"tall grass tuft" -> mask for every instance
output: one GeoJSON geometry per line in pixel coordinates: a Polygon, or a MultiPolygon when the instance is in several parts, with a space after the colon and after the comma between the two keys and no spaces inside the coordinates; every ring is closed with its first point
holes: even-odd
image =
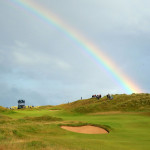
{"type": "Polygon", "coordinates": [[[53,116],[44,115],[46,116],[32,117],[27,117],[23,118],[26,120],[35,121],[62,121],[62,118],[52,117],[53,116]]]}

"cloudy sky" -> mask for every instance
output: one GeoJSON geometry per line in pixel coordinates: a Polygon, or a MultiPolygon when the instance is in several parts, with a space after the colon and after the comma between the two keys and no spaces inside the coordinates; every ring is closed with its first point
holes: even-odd
{"type": "MultiPolygon", "coordinates": [[[[52,25],[47,23],[43,20],[26,9],[24,9],[13,2],[16,0],[0,0],[0,105],[4,107],[17,105],[17,99],[25,99],[27,105],[54,105],[73,101],[82,98],[89,98],[93,94],[97,94],[101,93],[103,96],[109,93],[126,93],[119,84],[115,83],[112,77],[105,72],[103,66],[97,66],[95,62],[82,52],[82,48],[78,45],[76,41],[71,40],[62,32],[52,25]]],[[[44,10],[48,10],[57,16],[66,24],[80,33],[109,57],[116,65],[122,71],[142,89],[142,92],[150,92],[150,72],[149,68],[150,62],[150,9],[149,10],[150,0],[76,0],[23,0],[26,1],[32,1],[35,3],[40,5],[44,10]]]]}

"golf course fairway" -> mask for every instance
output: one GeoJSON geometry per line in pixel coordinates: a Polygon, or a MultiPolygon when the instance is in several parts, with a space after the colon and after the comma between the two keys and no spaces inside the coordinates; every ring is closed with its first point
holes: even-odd
{"type": "Polygon", "coordinates": [[[43,106],[39,108],[24,109],[16,110],[1,110],[0,115],[0,150],[38,150],[113,150],[150,150],[150,111],[123,111],[119,110],[111,111],[103,111],[99,112],[81,113],[72,111],[68,111],[63,108],[65,107],[54,107],[58,109],[57,111],[49,111],[55,108],[53,107],[43,106]],[[71,132],[61,128],[63,126],[79,127],[82,126],[94,126],[103,128],[109,132],[108,134],[91,134],[71,132]]]}

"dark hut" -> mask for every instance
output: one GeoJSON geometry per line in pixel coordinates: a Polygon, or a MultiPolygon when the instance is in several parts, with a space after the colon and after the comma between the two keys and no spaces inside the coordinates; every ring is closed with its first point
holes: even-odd
{"type": "Polygon", "coordinates": [[[25,100],[18,100],[18,109],[25,108],[25,100]]]}

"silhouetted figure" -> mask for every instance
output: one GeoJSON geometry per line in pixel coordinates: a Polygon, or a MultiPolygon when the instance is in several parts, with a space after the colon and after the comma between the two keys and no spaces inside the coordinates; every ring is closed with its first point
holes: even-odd
{"type": "Polygon", "coordinates": [[[107,99],[111,99],[109,100],[113,99],[113,96],[109,94],[107,95],[107,99]]]}
{"type": "Polygon", "coordinates": [[[112,94],[110,97],[111,101],[113,98],[112,94]]]}
{"type": "Polygon", "coordinates": [[[101,98],[101,94],[100,94],[95,97],[99,100],[101,98]]]}
{"type": "Polygon", "coordinates": [[[91,98],[96,98],[97,97],[96,94],[91,96],[93,97],[91,98]]]}
{"type": "Polygon", "coordinates": [[[110,99],[110,94],[107,94],[107,99],[110,99]]]}

